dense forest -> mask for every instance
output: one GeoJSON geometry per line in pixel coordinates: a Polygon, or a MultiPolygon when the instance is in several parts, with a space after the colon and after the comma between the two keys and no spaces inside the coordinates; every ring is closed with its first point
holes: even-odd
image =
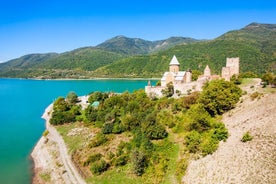
{"type": "Polygon", "coordinates": [[[217,149],[219,141],[227,140],[228,132],[220,118],[223,113],[235,107],[235,106],[242,94],[241,89],[232,82],[228,82],[223,80],[217,80],[209,82],[205,85],[202,92],[195,92],[187,96],[176,98],[178,99],[165,97],[159,99],[148,97],[142,89],[133,93],[125,92],[121,94],[94,92],[89,95],[89,106],[83,110],[78,103],[78,97],[74,92],[70,92],[66,98],[60,97],[54,102],[52,116],[50,120],[51,124],[55,125],[67,143],[73,159],[80,171],[87,180],[92,182],[103,181],[109,182],[115,178],[122,181],[127,181],[133,183],[155,183],[159,182],[168,183],[172,177],[179,181],[185,172],[189,159],[208,155],[212,153],[217,149]],[[89,131],[74,137],[68,137],[68,131],[77,127],[89,128],[89,131]]]}

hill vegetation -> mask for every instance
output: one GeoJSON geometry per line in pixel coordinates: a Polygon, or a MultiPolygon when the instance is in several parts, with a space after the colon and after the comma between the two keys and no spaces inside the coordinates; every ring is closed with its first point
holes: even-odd
{"type": "Polygon", "coordinates": [[[259,75],[269,72],[275,73],[276,69],[276,24],[264,24],[252,23],[242,29],[228,32],[213,40],[205,41],[196,40],[191,38],[176,37],[172,37],[165,40],[153,41],[148,41],[137,38],[129,38],[122,36],[118,36],[104,42],[95,47],[87,47],[60,54],[41,54],[29,55],[4,63],[0,63],[0,77],[16,77],[39,78],[81,78],[104,77],[108,78],[113,77],[160,77],[163,72],[167,70],[169,62],[172,56],[176,55],[181,65],[181,70],[191,69],[195,71],[203,71],[204,67],[208,64],[213,72],[219,74],[222,66],[225,66],[225,61],[227,57],[240,57],[240,68],[242,73],[250,72],[259,75]]]}
{"type": "Polygon", "coordinates": [[[55,53],[43,54],[32,54],[20,57],[20,58],[9,61],[5,63],[0,63],[0,77],[34,78],[88,78],[92,76],[98,76],[95,74],[91,75],[96,69],[110,64],[132,55],[143,54],[148,54],[160,50],[164,50],[179,44],[184,44],[198,41],[194,39],[179,37],[172,37],[166,40],[154,41],[150,41],[134,38],[129,38],[122,36],[118,36],[94,47],[87,47],[76,49],[75,50],[59,54],[55,53]]]}
{"type": "Polygon", "coordinates": [[[98,45],[97,48],[99,48],[110,51],[123,54],[130,55],[143,55],[163,50],[165,50],[179,44],[185,44],[197,42],[201,41],[192,38],[176,37],[171,37],[167,39],[163,40],[153,41],[149,41],[138,38],[128,38],[124,36],[117,36],[113,38],[104,42],[104,43],[98,45]]]}
{"type": "Polygon", "coordinates": [[[167,50],[159,52],[155,54],[144,56],[133,56],[103,67],[96,70],[95,74],[107,77],[107,76],[128,77],[160,77],[164,71],[167,71],[169,62],[172,56],[176,55],[180,63],[182,71],[189,69],[203,71],[206,65],[208,64],[213,72],[219,74],[222,67],[225,66],[226,57],[240,57],[240,66],[241,72],[252,72],[259,75],[268,71],[276,73],[276,55],[275,51],[276,45],[276,25],[257,24],[253,23],[238,31],[231,31],[213,40],[176,46],[167,50]]]}
{"type": "Polygon", "coordinates": [[[133,93],[126,92],[119,95],[96,92],[91,93],[89,97],[89,105],[82,111],[75,94],[71,92],[66,98],[59,97],[54,103],[52,116],[50,123],[57,126],[56,127],[63,137],[68,146],[73,159],[83,176],[86,176],[88,182],[97,183],[100,181],[103,183],[112,181],[118,183],[124,183],[127,181],[131,183],[170,183],[174,181],[179,181],[185,172],[189,159],[194,157],[205,156],[212,153],[217,149],[219,141],[226,140],[228,136],[227,130],[217,114],[221,114],[226,111],[233,108],[238,101],[241,95],[241,90],[234,83],[221,80],[209,82],[205,87],[202,93],[192,93],[191,95],[177,99],[164,97],[160,99],[151,99],[146,95],[144,91],[137,91],[133,93]],[[204,104],[207,102],[201,99],[216,99],[211,107],[204,104]],[[218,89],[222,93],[215,93],[218,89]],[[91,105],[98,101],[98,105],[91,105]],[[226,98],[220,98],[222,94],[226,98]]]}

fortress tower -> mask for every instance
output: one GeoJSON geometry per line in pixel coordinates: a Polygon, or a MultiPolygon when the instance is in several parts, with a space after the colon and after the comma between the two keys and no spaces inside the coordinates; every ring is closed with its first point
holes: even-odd
{"type": "Polygon", "coordinates": [[[226,63],[226,67],[230,67],[230,69],[231,75],[235,75],[234,74],[238,75],[239,73],[239,57],[235,58],[227,58],[226,63]]]}
{"type": "Polygon", "coordinates": [[[235,58],[227,58],[226,61],[226,67],[224,67],[222,68],[222,72],[221,77],[225,79],[226,81],[230,81],[231,77],[234,75],[239,75],[239,57],[235,58]]]}
{"type": "Polygon", "coordinates": [[[189,83],[192,82],[192,73],[191,69],[188,69],[185,73],[185,83],[189,83]]]}

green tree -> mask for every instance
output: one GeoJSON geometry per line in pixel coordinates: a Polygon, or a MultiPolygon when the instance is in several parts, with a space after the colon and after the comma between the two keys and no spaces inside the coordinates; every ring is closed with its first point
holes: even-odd
{"type": "Polygon", "coordinates": [[[262,81],[267,83],[268,84],[272,84],[274,79],[276,76],[273,75],[273,73],[270,73],[269,72],[265,73],[262,77],[262,81]]]}
{"type": "Polygon", "coordinates": [[[145,169],[147,165],[147,161],[146,156],[143,152],[136,150],[134,151],[133,151],[131,159],[133,165],[133,169],[134,173],[138,176],[141,176],[144,172],[145,169]]]}
{"type": "Polygon", "coordinates": [[[194,130],[199,131],[197,132],[202,132],[210,129],[211,127],[211,120],[212,120],[210,115],[204,108],[202,104],[196,104],[192,106],[191,107],[188,111],[189,119],[188,129],[189,131],[194,130]]]}
{"type": "Polygon", "coordinates": [[[91,93],[88,100],[89,103],[94,103],[92,102],[97,101],[101,102],[105,100],[107,97],[108,99],[108,93],[104,93],[97,91],[92,93],[91,93]]]}
{"type": "Polygon", "coordinates": [[[91,172],[96,175],[99,175],[108,169],[109,165],[105,160],[101,159],[101,160],[94,162],[91,167],[91,172]]]}
{"type": "Polygon", "coordinates": [[[164,96],[169,97],[173,96],[174,92],[174,87],[172,82],[171,82],[167,84],[165,89],[164,89],[161,91],[164,96]]]}
{"type": "Polygon", "coordinates": [[[200,95],[198,102],[203,104],[205,109],[213,116],[222,114],[222,113],[231,109],[235,107],[235,105],[239,100],[242,94],[242,90],[237,86],[231,82],[230,82],[223,80],[214,80],[209,82],[204,85],[202,93],[200,95]]]}
{"type": "Polygon", "coordinates": [[[65,111],[69,110],[69,107],[65,100],[66,99],[62,97],[58,97],[57,100],[54,101],[53,108],[54,111],[65,111]]]}
{"type": "Polygon", "coordinates": [[[71,92],[68,93],[66,99],[69,104],[77,104],[75,103],[79,102],[78,97],[76,93],[71,91],[71,92]]]}
{"type": "Polygon", "coordinates": [[[198,76],[203,75],[201,74],[203,73],[198,70],[192,70],[192,81],[196,81],[198,78],[198,76]]]}

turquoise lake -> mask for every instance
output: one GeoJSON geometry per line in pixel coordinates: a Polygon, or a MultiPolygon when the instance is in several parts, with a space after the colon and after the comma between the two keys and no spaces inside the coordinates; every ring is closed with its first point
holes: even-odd
{"type": "Polygon", "coordinates": [[[133,92],[134,90],[143,89],[146,84],[147,86],[147,80],[38,80],[4,79],[0,79],[0,160],[0,183],[7,184],[27,184],[31,183],[32,165],[29,155],[45,129],[45,122],[41,117],[44,111],[44,109],[58,97],[61,96],[65,97],[71,91],[75,91],[80,97],[94,91],[103,91],[122,92],[126,91],[133,92]]]}

